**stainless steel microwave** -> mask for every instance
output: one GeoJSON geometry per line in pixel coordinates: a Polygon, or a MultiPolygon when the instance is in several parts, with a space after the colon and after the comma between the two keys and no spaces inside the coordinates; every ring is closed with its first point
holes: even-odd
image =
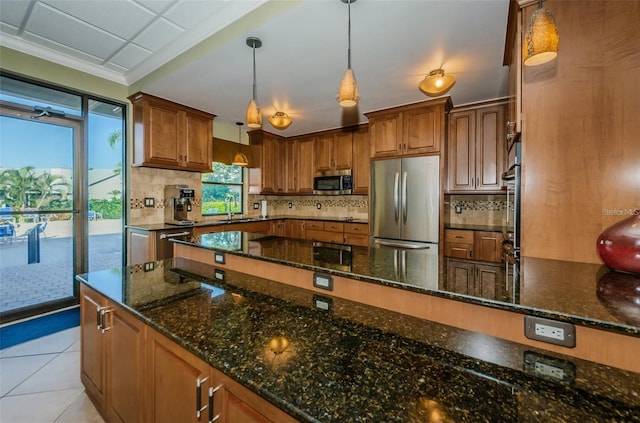
{"type": "Polygon", "coordinates": [[[313,189],[313,194],[328,195],[343,195],[352,193],[352,173],[350,169],[346,170],[334,170],[330,171],[316,172],[314,176],[313,189]]]}

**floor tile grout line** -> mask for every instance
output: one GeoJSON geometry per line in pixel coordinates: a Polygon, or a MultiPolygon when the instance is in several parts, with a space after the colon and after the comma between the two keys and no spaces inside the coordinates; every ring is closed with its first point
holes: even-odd
{"type": "MultiPolygon", "coordinates": [[[[9,391],[0,398],[11,397],[16,397],[22,394],[14,395],[9,395],[14,391],[30,378],[34,376],[38,372],[46,367],[61,354],[59,353],[51,353],[51,355],[56,355],[53,357],[32,373],[27,376],[23,379],[15,386],[9,391]]],[[[13,358],[32,357],[30,356],[18,356],[14,357],[5,357],[8,359],[13,358]]],[[[47,355],[45,354],[38,354],[41,355],[47,355]]]]}
{"type": "Polygon", "coordinates": [[[83,385],[83,387],[76,397],[72,400],[69,404],[58,416],[53,419],[51,423],[55,423],[59,421],[64,415],[73,405],[78,398],[83,395],[85,394],[85,390],[83,385]]]}

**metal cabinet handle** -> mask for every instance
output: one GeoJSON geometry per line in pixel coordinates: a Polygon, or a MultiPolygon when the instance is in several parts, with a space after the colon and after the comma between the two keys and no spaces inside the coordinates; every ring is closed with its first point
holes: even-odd
{"type": "Polygon", "coordinates": [[[101,315],[100,324],[100,329],[103,334],[108,331],[112,328],[111,326],[107,327],[106,324],[106,314],[112,313],[113,310],[105,307],[102,307],[100,311],[100,317],[101,315]]]}
{"type": "Polygon", "coordinates": [[[202,406],[201,391],[201,387],[204,382],[209,378],[205,377],[204,379],[197,378],[196,383],[196,415],[197,419],[200,419],[202,412],[203,411],[209,406],[207,405],[202,406]]]}
{"type": "Polygon", "coordinates": [[[98,306],[96,309],[96,320],[97,330],[102,330],[102,313],[101,313],[104,308],[105,307],[98,306]]]}
{"type": "Polygon", "coordinates": [[[162,239],[177,237],[190,235],[191,233],[192,232],[185,231],[183,232],[175,233],[171,234],[167,234],[161,233],[159,238],[162,239]]]}
{"type": "Polygon", "coordinates": [[[212,387],[209,388],[209,416],[208,423],[212,423],[216,421],[221,417],[220,413],[214,416],[214,395],[217,391],[223,387],[223,384],[221,384],[214,388],[212,387]]]}

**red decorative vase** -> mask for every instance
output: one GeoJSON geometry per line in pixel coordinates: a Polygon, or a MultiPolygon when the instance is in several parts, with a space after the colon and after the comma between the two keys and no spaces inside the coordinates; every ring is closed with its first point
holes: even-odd
{"type": "Polygon", "coordinates": [[[597,250],[600,257],[606,265],[615,270],[634,273],[640,273],[640,210],[636,210],[631,213],[631,216],[609,227],[598,237],[597,244],[597,250]]]}

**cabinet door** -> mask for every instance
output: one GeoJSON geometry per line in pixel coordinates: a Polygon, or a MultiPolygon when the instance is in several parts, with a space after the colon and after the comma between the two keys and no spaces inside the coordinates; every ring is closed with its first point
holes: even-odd
{"type": "Polygon", "coordinates": [[[287,156],[289,153],[287,150],[287,142],[283,140],[276,140],[275,145],[275,153],[276,161],[266,165],[270,165],[275,167],[275,189],[276,193],[280,194],[284,194],[287,190],[287,156]]]}
{"type": "Polygon", "coordinates": [[[448,191],[474,191],[475,182],[475,111],[469,111],[450,113],[450,126],[448,138],[448,154],[447,158],[448,180],[448,191]]]}
{"type": "Polygon", "coordinates": [[[481,108],[476,111],[475,166],[476,181],[475,186],[475,191],[496,191],[501,189],[502,185],[502,179],[505,142],[505,132],[505,113],[503,104],[498,106],[481,108]]]}
{"type": "Polygon", "coordinates": [[[378,116],[369,120],[370,124],[369,128],[371,145],[371,157],[375,158],[392,157],[400,155],[399,147],[402,134],[401,127],[400,112],[382,116],[378,116]]]}
{"type": "Polygon", "coordinates": [[[128,238],[129,265],[145,263],[146,262],[155,261],[155,237],[153,236],[153,232],[149,231],[130,229],[127,230],[128,238]]]}
{"type": "Polygon", "coordinates": [[[269,235],[280,236],[285,236],[285,221],[281,220],[273,220],[275,221],[270,221],[270,226],[269,235]]]}
{"type": "MultiPolygon", "coordinates": [[[[211,369],[209,365],[153,330],[148,329],[146,369],[147,392],[146,399],[147,421],[151,423],[167,423],[184,422],[202,423],[207,420],[208,410],[203,411],[200,419],[196,417],[197,403],[197,382],[209,377],[211,369]]],[[[208,388],[211,382],[207,380],[200,389],[200,402],[202,406],[208,404],[208,388]]]]}
{"type": "Polygon", "coordinates": [[[182,156],[183,161],[182,165],[194,171],[212,172],[212,121],[208,118],[188,111],[184,115],[184,144],[182,156]]]}
{"type": "Polygon", "coordinates": [[[521,37],[522,25],[521,21],[522,17],[522,12],[518,11],[516,21],[516,27],[513,39],[513,43],[511,53],[511,59],[509,64],[508,91],[507,122],[506,126],[507,132],[506,136],[508,137],[518,132],[521,132],[521,104],[522,82],[521,37]]]}
{"type": "Polygon", "coordinates": [[[315,139],[314,152],[314,171],[317,172],[332,170],[333,166],[333,147],[335,136],[333,133],[328,135],[319,136],[315,139]]]}
{"type": "Polygon", "coordinates": [[[85,387],[87,393],[92,399],[98,410],[102,413],[105,405],[106,385],[105,344],[105,338],[98,326],[99,322],[98,312],[100,308],[106,307],[107,303],[106,299],[101,295],[82,284],[81,283],[80,294],[81,318],[80,317],[81,329],[81,380],[85,387]]]}
{"type": "Polygon", "coordinates": [[[499,300],[504,300],[506,295],[505,288],[504,268],[500,265],[484,264],[479,263],[476,264],[475,287],[472,295],[478,296],[483,298],[499,300]]]}
{"type": "Polygon", "coordinates": [[[263,139],[262,160],[261,166],[262,176],[262,182],[261,193],[266,194],[273,194],[277,192],[278,164],[281,158],[277,156],[279,149],[278,140],[265,135],[263,139]]]}
{"type": "Polygon", "coordinates": [[[413,155],[440,152],[441,144],[440,114],[442,113],[439,107],[429,107],[425,108],[408,110],[403,113],[403,127],[404,131],[402,140],[403,144],[403,154],[413,155]]]}
{"type": "Polygon", "coordinates": [[[296,169],[297,165],[296,160],[297,151],[296,141],[288,141],[284,140],[282,144],[284,152],[284,161],[280,165],[280,172],[281,176],[284,180],[284,192],[288,194],[296,193],[297,187],[296,169]]]}
{"type": "Polygon", "coordinates": [[[370,157],[371,147],[369,133],[365,127],[364,129],[360,129],[353,134],[353,170],[352,174],[353,178],[353,194],[359,194],[368,195],[370,179],[370,157]]]}
{"type": "Polygon", "coordinates": [[[145,137],[145,162],[162,166],[177,167],[181,165],[181,156],[182,152],[181,145],[182,133],[180,129],[181,121],[180,113],[178,109],[152,100],[147,100],[142,107],[146,108],[143,112],[145,118],[143,122],[145,137]]]}
{"type": "Polygon", "coordinates": [[[109,323],[107,335],[107,351],[106,355],[107,379],[106,414],[108,422],[134,423],[142,423],[144,416],[144,324],[126,311],[119,307],[110,305],[110,312],[106,315],[109,323]]]}
{"type": "Polygon", "coordinates": [[[352,169],[353,143],[353,135],[351,131],[348,132],[336,134],[332,151],[332,160],[334,169],[339,170],[345,170],[352,169]]]}
{"type": "Polygon", "coordinates": [[[302,138],[295,141],[295,157],[294,161],[295,165],[295,192],[302,194],[313,194],[313,182],[314,156],[314,144],[315,138],[311,137],[312,138],[302,138]]]}
{"type": "Polygon", "coordinates": [[[305,239],[305,220],[290,220],[285,221],[285,236],[290,238],[301,239],[305,239]]]}
{"type": "Polygon", "coordinates": [[[472,262],[450,259],[446,259],[447,272],[446,273],[446,289],[451,292],[468,295],[473,295],[474,291],[475,268],[475,264],[472,262]]]}
{"type": "Polygon", "coordinates": [[[501,262],[501,250],[503,237],[501,232],[492,232],[476,231],[474,235],[474,247],[475,259],[483,261],[488,261],[497,263],[501,262]]]}

